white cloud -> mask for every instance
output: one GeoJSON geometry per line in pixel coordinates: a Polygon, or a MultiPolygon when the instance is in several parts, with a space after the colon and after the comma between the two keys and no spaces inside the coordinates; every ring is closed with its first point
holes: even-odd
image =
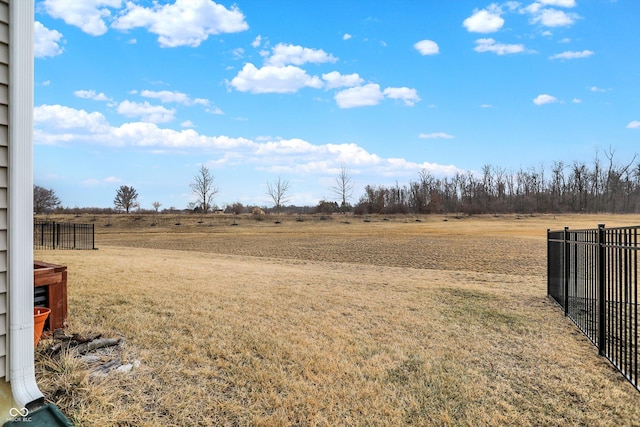
{"type": "Polygon", "coordinates": [[[255,153],[261,155],[266,155],[275,153],[280,154],[293,154],[308,153],[316,150],[316,147],[307,141],[297,138],[287,140],[283,139],[278,139],[274,141],[270,140],[263,143],[256,147],[255,153]]]}
{"type": "Polygon", "coordinates": [[[243,57],[245,52],[245,51],[242,47],[238,47],[232,51],[234,58],[239,59],[243,57]]]}
{"type": "Polygon", "coordinates": [[[441,165],[427,162],[419,163],[408,161],[406,159],[398,158],[391,158],[383,160],[377,168],[377,174],[378,176],[382,175],[397,180],[398,175],[403,175],[409,177],[419,171],[426,170],[435,175],[446,175],[450,176],[464,171],[452,165],[441,165]]]}
{"type": "Polygon", "coordinates": [[[538,2],[534,2],[527,6],[522,9],[521,12],[522,13],[536,14],[537,13],[541,10],[543,6],[542,4],[538,2]]]}
{"type": "Polygon", "coordinates": [[[538,0],[541,4],[549,6],[556,6],[560,7],[571,8],[576,6],[576,4],[575,0],[538,0]]]}
{"type": "Polygon", "coordinates": [[[265,57],[265,65],[260,68],[251,63],[246,63],[238,73],[231,81],[227,81],[228,85],[241,92],[262,93],[293,93],[305,87],[333,89],[346,87],[351,88],[339,92],[334,96],[339,108],[349,108],[368,105],[377,105],[385,96],[392,99],[400,99],[407,105],[411,106],[420,100],[415,89],[405,87],[395,88],[387,88],[383,93],[378,84],[369,84],[362,86],[364,80],[356,73],[344,75],[336,71],[322,74],[322,80],[317,76],[310,75],[299,66],[309,63],[319,64],[326,63],[335,63],[338,59],[332,55],[320,49],[315,49],[294,45],[281,43],[272,48],[271,52],[262,51],[261,55],[265,57]]]}
{"type": "Polygon", "coordinates": [[[190,120],[184,120],[180,125],[181,127],[186,128],[193,128],[195,126],[194,123],[190,120]]]}
{"type": "Polygon", "coordinates": [[[572,103],[578,104],[583,102],[582,101],[582,100],[578,98],[573,98],[572,103]]]}
{"type": "Polygon", "coordinates": [[[337,155],[336,161],[343,162],[356,165],[379,165],[383,160],[378,155],[370,153],[363,148],[353,143],[347,144],[327,144],[326,146],[322,146],[322,149],[333,155],[337,155]]]}
{"type": "MultiPolygon", "coordinates": [[[[35,108],[34,140],[36,144],[85,144],[124,147],[139,147],[155,152],[170,153],[174,150],[210,153],[210,158],[216,158],[216,166],[235,165],[241,164],[261,170],[275,170],[327,176],[334,176],[343,162],[358,175],[385,176],[395,180],[398,176],[410,178],[425,169],[439,175],[452,175],[461,170],[452,165],[441,165],[433,163],[415,163],[402,158],[384,158],[353,143],[316,145],[299,138],[286,139],[258,138],[254,140],[243,138],[234,138],[223,135],[212,136],[202,134],[191,128],[178,130],[163,128],[154,123],[132,122],[112,127],[101,113],[90,113],[59,105],[43,105],[35,108]]],[[[111,179],[114,183],[120,179],[112,177],[92,180],[86,184],[99,184],[111,179]]],[[[182,127],[190,127],[193,123],[184,121],[182,127]]]]}
{"type": "Polygon", "coordinates": [[[155,99],[159,99],[163,103],[177,103],[186,105],[190,105],[192,102],[187,94],[181,92],[173,91],[158,91],[142,90],[140,93],[141,96],[148,98],[155,99]]]}
{"type": "Polygon", "coordinates": [[[294,65],[299,66],[308,63],[335,63],[338,59],[320,49],[316,49],[308,48],[296,45],[289,45],[280,43],[272,49],[272,55],[265,61],[265,65],[280,67],[287,65],[294,65]]]}
{"type": "Polygon", "coordinates": [[[233,78],[230,83],[235,89],[242,92],[261,93],[293,93],[305,87],[321,88],[323,85],[322,81],[316,76],[310,76],[302,69],[291,65],[282,67],[270,66],[265,66],[259,69],[250,63],[246,63],[236,77],[233,78]]]}
{"type": "Polygon", "coordinates": [[[603,93],[608,91],[608,89],[602,88],[596,86],[592,86],[588,88],[591,92],[598,92],[603,93]]]}
{"type": "Polygon", "coordinates": [[[450,139],[454,138],[454,136],[444,132],[435,132],[433,133],[429,133],[427,134],[423,133],[419,134],[419,138],[424,139],[450,139]]]}
{"type": "Polygon", "coordinates": [[[210,105],[210,101],[208,99],[200,98],[196,98],[192,100],[192,104],[197,105],[208,106],[210,105]]]}
{"type": "Polygon", "coordinates": [[[326,88],[331,89],[341,87],[352,87],[360,85],[365,81],[356,73],[345,75],[341,74],[336,71],[329,72],[331,73],[322,74],[322,79],[326,81],[326,88]]]}
{"type": "Polygon", "coordinates": [[[475,42],[477,46],[473,49],[477,52],[491,52],[499,55],[520,53],[526,51],[525,47],[521,44],[506,44],[498,43],[492,38],[484,38],[482,39],[477,39],[475,42]]]}
{"type": "Polygon", "coordinates": [[[480,10],[475,10],[472,15],[463,21],[463,25],[469,32],[484,33],[490,33],[498,31],[504,24],[504,20],[500,15],[500,10],[496,8],[491,8],[491,10],[484,9],[480,10]]]}
{"type": "Polygon", "coordinates": [[[342,40],[348,40],[352,38],[352,35],[348,33],[345,33],[342,38],[344,39],[342,40]]]}
{"type": "Polygon", "coordinates": [[[626,127],[626,128],[633,129],[640,129],[640,121],[636,120],[632,120],[626,127]]]}
{"type": "Polygon", "coordinates": [[[114,22],[112,27],[122,30],[128,30],[140,27],[146,28],[150,32],[158,35],[158,41],[161,47],[171,47],[184,46],[197,47],[211,35],[240,32],[248,29],[249,27],[242,12],[235,5],[228,9],[210,0],[177,0],[172,4],[161,5],[155,2],[152,7],[143,7],[128,1],[126,8],[114,22]]]}
{"type": "Polygon", "coordinates": [[[557,27],[570,26],[580,17],[573,13],[567,13],[560,10],[549,8],[545,8],[535,11],[530,21],[535,24],[539,23],[540,24],[547,27],[557,27]]]}
{"type": "MultiPolygon", "coordinates": [[[[34,108],[34,137],[37,142],[41,144],[57,144],[76,141],[79,135],[103,135],[108,134],[111,128],[104,115],[98,112],[89,113],[84,110],[79,110],[64,106],[58,105],[42,105],[34,108]],[[47,128],[47,131],[42,132],[41,127],[47,128]]],[[[97,143],[101,142],[106,143],[109,140],[101,140],[97,137],[93,140],[97,143]]]]}
{"type": "Polygon", "coordinates": [[[263,38],[259,35],[252,41],[251,45],[252,47],[257,48],[261,45],[262,39],[263,38]]]}
{"type": "Polygon", "coordinates": [[[94,36],[98,36],[107,32],[107,27],[105,20],[111,18],[111,12],[109,8],[119,9],[122,4],[122,0],[84,0],[80,1],[74,0],[43,0],[42,5],[47,13],[54,18],[63,19],[65,23],[78,27],[84,32],[94,36]]]}
{"type": "Polygon", "coordinates": [[[493,105],[489,104],[481,104],[480,107],[483,108],[496,108],[493,105]]]}
{"type": "Polygon", "coordinates": [[[584,50],[582,51],[568,51],[553,55],[548,58],[551,59],[571,59],[586,58],[593,55],[595,53],[592,51],[588,50],[584,50]]]}
{"type": "Polygon", "coordinates": [[[502,5],[505,7],[510,11],[514,11],[518,10],[521,6],[521,3],[518,1],[511,0],[506,2],[502,5]]]}
{"type": "Polygon", "coordinates": [[[41,23],[38,21],[34,21],[34,54],[35,58],[53,57],[62,53],[63,49],[60,45],[62,34],[55,30],[51,30],[47,28],[41,23]]]}
{"type": "Polygon", "coordinates": [[[89,99],[99,101],[110,101],[111,99],[107,97],[104,93],[100,93],[98,94],[93,90],[76,90],[78,91],[74,91],[74,95],[79,98],[85,99],[89,99]]]}
{"type": "Polygon", "coordinates": [[[180,131],[176,131],[172,129],[162,128],[153,123],[133,122],[135,123],[126,123],[117,128],[113,128],[111,133],[122,145],[145,147],[186,148],[205,148],[220,149],[224,150],[234,148],[253,145],[251,141],[243,138],[233,138],[225,136],[208,136],[199,134],[192,129],[184,129],[180,131]]]}
{"type": "Polygon", "coordinates": [[[424,39],[414,44],[414,47],[423,55],[433,55],[439,53],[439,47],[437,43],[433,41],[424,39]]]}
{"type": "Polygon", "coordinates": [[[86,186],[95,186],[103,184],[112,184],[122,182],[122,180],[121,179],[114,176],[110,176],[102,179],[92,178],[84,180],[83,183],[86,186]]]}
{"type": "Polygon", "coordinates": [[[155,106],[150,104],[146,101],[143,103],[139,103],[126,100],[118,104],[117,111],[118,113],[127,117],[139,117],[143,122],[158,123],[163,123],[168,122],[174,119],[175,109],[167,109],[161,106],[155,106]]]}
{"type": "Polygon", "coordinates": [[[370,83],[366,85],[354,87],[337,92],[334,97],[339,108],[349,108],[378,105],[385,97],[393,99],[398,99],[404,101],[405,105],[412,106],[420,100],[415,89],[404,87],[395,88],[391,87],[381,91],[379,84],[370,83]]]}
{"type": "MultiPolygon", "coordinates": [[[[39,144],[82,143],[116,146],[136,146],[159,147],[188,148],[216,148],[225,149],[243,146],[253,146],[252,142],[243,138],[232,138],[225,136],[210,137],[198,134],[190,128],[178,131],[158,127],[155,123],[139,122],[126,123],[118,127],[111,126],[107,121],[104,115],[98,112],[87,113],[86,111],[59,105],[42,105],[34,108],[34,141],[39,144]]],[[[184,125],[190,125],[188,120],[184,125]]]]}
{"type": "Polygon", "coordinates": [[[383,95],[389,98],[394,99],[399,99],[404,101],[405,105],[409,106],[413,106],[417,102],[421,100],[417,93],[416,89],[405,87],[400,87],[396,88],[390,87],[383,90],[383,95]]]}
{"type": "Polygon", "coordinates": [[[206,112],[215,115],[224,115],[224,113],[219,107],[215,106],[204,109],[206,112]]]}
{"type": "Polygon", "coordinates": [[[384,97],[379,85],[371,83],[366,85],[350,88],[336,93],[335,100],[340,108],[348,108],[378,105],[384,97]]]}
{"type": "Polygon", "coordinates": [[[358,175],[369,174],[376,177],[385,176],[395,180],[400,176],[409,178],[422,170],[427,170],[436,175],[452,175],[461,170],[452,165],[442,165],[426,162],[420,163],[412,162],[402,158],[383,158],[354,144],[332,144],[317,146],[310,144],[304,144],[308,146],[309,151],[302,150],[297,157],[287,156],[284,162],[282,157],[265,155],[261,156],[265,164],[264,169],[279,172],[277,173],[334,175],[340,171],[340,165],[345,164],[357,171],[358,175]]]}
{"type": "Polygon", "coordinates": [[[533,103],[539,106],[541,105],[558,102],[558,100],[556,97],[546,94],[539,94],[533,101],[533,103]]]}

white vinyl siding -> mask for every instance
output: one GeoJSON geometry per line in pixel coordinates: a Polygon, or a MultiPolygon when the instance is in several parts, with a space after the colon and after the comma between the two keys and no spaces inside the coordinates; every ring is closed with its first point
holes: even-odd
{"type": "Polygon", "coordinates": [[[7,233],[8,180],[8,129],[9,119],[8,115],[9,95],[9,9],[8,0],[0,0],[0,379],[6,376],[7,362],[7,332],[8,328],[7,309],[7,248],[8,244],[7,233]]]}

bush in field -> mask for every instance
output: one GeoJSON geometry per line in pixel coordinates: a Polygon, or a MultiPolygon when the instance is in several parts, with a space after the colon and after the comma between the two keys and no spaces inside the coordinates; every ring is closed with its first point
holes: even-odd
{"type": "Polygon", "coordinates": [[[265,211],[258,207],[254,207],[252,210],[252,214],[256,220],[263,220],[265,215],[265,211]]]}
{"type": "Polygon", "coordinates": [[[337,212],[339,212],[340,208],[337,202],[333,201],[331,201],[321,200],[318,204],[315,209],[315,213],[327,214],[331,214],[337,212]]]}

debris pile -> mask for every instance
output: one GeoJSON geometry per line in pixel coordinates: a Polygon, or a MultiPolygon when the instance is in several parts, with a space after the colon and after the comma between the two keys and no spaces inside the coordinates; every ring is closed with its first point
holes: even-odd
{"type": "Polygon", "coordinates": [[[50,356],[54,356],[62,351],[73,351],[84,365],[91,371],[90,376],[105,376],[114,372],[127,373],[140,366],[140,360],[135,360],[127,363],[123,362],[122,349],[125,342],[124,338],[105,338],[99,333],[93,333],[86,335],[75,334],[67,335],[63,329],[56,329],[52,336],[53,342],[41,351],[50,356]]]}

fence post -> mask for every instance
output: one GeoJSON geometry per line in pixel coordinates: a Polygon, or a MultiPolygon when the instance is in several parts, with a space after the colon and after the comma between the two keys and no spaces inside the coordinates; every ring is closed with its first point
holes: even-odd
{"type": "Polygon", "coordinates": [[[551,229],[547,227],[547,281],[547,296],[549,297],[551,294],[550,290],[551,274],[551,270],[550,261],[551,257],[550,242],[549,243],[550,237],[550,233],[551,229]]]}
{"type": "Polygon", "coordinates": [[[569,306],[569,297],[568,293],[569,289],[570,267],[570,254],[569,231],[569,227],[565,225],[564,230],[564,237],[563,235],[564,242],[563,259],[564,257],[563,264],[564,269],[563,286],[564,305],[563,307],[565,316],[568,316],[569,306]]]}
{"type": "Polygon", "coordinates": [[[606,239],[605,224],[598,224],[598,274],[597,278],[598,292],[598,346],[599,354],[603,356],[606,354],[606,286],[606,239]]]}
{"type": "Polygon", "coordinates": [[[95,250],[95,224],[91,224],[92,236],[92,249],[95,250]]]}

